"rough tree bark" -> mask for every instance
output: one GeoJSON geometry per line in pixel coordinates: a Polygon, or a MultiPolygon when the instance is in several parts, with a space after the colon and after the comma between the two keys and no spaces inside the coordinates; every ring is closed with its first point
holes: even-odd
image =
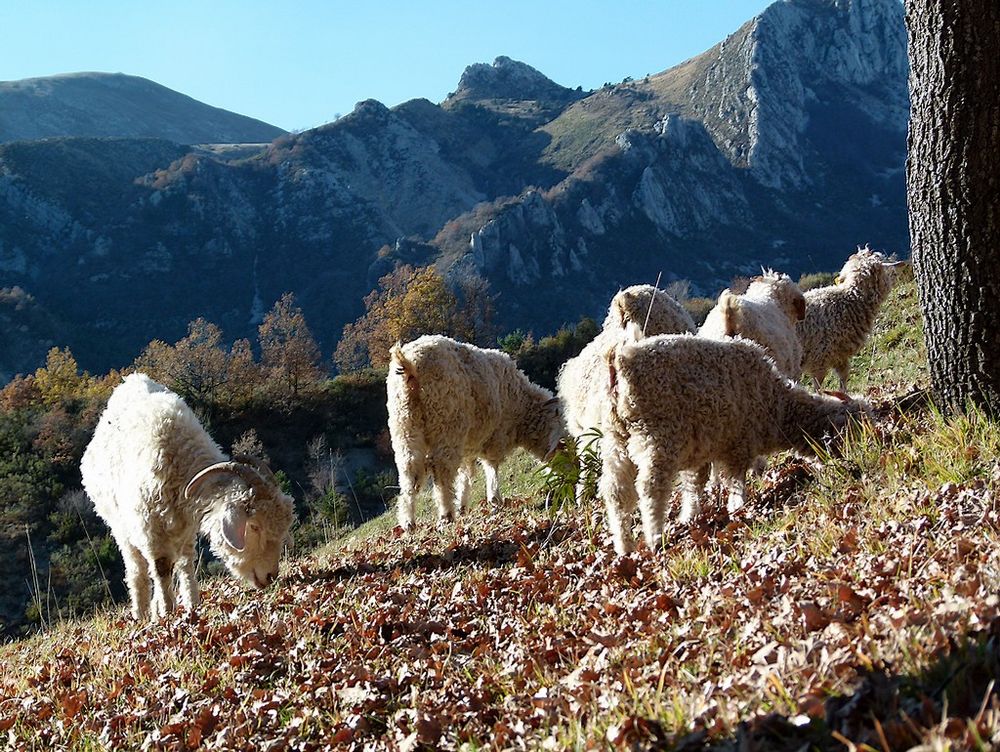
{"type": "Polygon", "coordinates": [[[933,392],[940,406],[961,410],[971,403],[1000,414],[1000,158],[1000,0],[905,0],[909,44],[911,117],[908,144],[907,185],[912,255],[924,321],[933,392]]]}

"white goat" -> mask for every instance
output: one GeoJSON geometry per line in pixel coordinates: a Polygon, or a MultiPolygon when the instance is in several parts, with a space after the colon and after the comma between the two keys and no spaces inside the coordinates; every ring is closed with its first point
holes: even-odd
{"type": "Polygon", "coordinates": [[[796,329],[797,323],[805,317],[805,299],[800,289],[787,275],[764,269],[762,276],[754,277],[745,293],[736,296],[726,289],[722,292],[716,305],[709,313],[698,334],[713,339],[738,336],[755,342],[762,346],[772,358],[781,372],[789,378],[797,380],[801,374],[802,348],[796,329]]]}
{"type": "Polygon", "coordinates": [[[479,459],[484,469],[488,502],[495,504],[501,501],[498,476],[499,465],[516,447],[522,447],[543,461],[551,457],[565,433],[558,401],[546,390],[532,383],[505,353],[461,343],[444,336],[432,335],[392,346],[387,381],[389,426],[401,491],[397,506],[398,521],[405,530],[414,527],[415,500],[428,475],[433,475],[433,494],[440,522],[451,520],[467,506],[474,464],[479,459]]]}
{"type": "Polygon", "coordinates": [[[812,376],[815,388],[819,390],[831,367],[838,376],[841,390],[846,392],[851,358],[862,348],[870,333],[881,305],[898,278],[898,273],[908,265],[907,261],[888,262],[882,254],[862,247],[847,260],[838,277],[838,284],[811,290],[805,293],[806,315],[797,328],[803,349],[802,371],[812,376]]]}
{"type": "Polygon", "coordinates": [[[133,373],[114,390],[81,461],[82,481],[98,512],[110,528],[123,557],[134,618],[159,618],[174,609],[174,576],[178,580],[180,604],[192,610],[200,597],[195,575],[195,541],[199,530],[207,534],[212,549],[232,572],[256,587],[265,587],[277,577],[279,560],[293,517],[292,500],[280,490],[266,466],[253,466],[246,461],[228,460],[181,398],[142,373],[133,373]]]}
{"type": "Polygon", "coordinates": [[[602,331],[575,357],[562,364],[557,379],[557,392],[562,402],[568,430],[571,435],[578,439],[589,430],[599,428],[605,394],[602,386],[605,375],[607,358],[620,339],[622,330],[630,324],[636,325],[647,336],[665,334],[694,332],[696,328],[692,318],[680,304],[666,293],[650,285],[635,285],[620,291],[612,298],[602,331]]]}
{"type": "MultiPolygon", "coordinates": [[[[789,448],[808,454],[814,453],[814,444],[830,441],[852,416],[864,411],[862,404],[830,396],[813,394],[783,376],[757,344],[738,339],[718,341],[683,335],[666,335],[630,342],[626,336],[610,360],[606,382],[607,395],[602,444],[602,475],[598,490],[605,503],[616,552],[625,554],[634,547],[629,517],[638,502],[646,543],[654,551],[661,543],[666,507],[679,470],[703,471],[711,462],[717,464],[732,482],[730,505],[741,505],[747,469],[756,457],[789,448]]],[[[703,490],[699,487],[686,489],[681,519],[690,518],[703,490]]],[[[686,472],[681,478],[689,485],[695,474],[686,472]]]]}
{"type": "Polygon", "coordinates": [[[631,323],[637,324],[647,337],[657,334],[694,332],[696,328],[694,321],[684,307],[667,293],[651,285],[643,284],[628,287],[619,291],[611,300],[608,313],[603,324],[603,330],[621,330],[631,323]]]}

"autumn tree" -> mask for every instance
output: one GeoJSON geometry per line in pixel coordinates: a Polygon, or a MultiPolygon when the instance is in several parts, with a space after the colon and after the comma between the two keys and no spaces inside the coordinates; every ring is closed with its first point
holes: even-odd
{"type": "Polygon", "coordinates": [[[459,277],[453,288],[433,267],[415,267],[403,265],[381,278],[378,288],[364,298],[365,314],[356,321],[346,326],[335,354],[335,361],[340,371],[347,372],[368,366],[383,367],[387,364],[390,347],[397,341],[406,342],[424,334],[442,334],[484,345],[492,333],[493,304],[486,281],[474,276],[459,277]]]}
{"type": "Polygon", "coordinates": [[[458,275],[452,284],[457,301],[456,315],[453,324],[453,337],[479,345],[484,345],[493,341],[497,334],[494,320],[495,312],[493,298],[488,281],[478,274],[466,272],[458,275]]]}
{"type": "Polygon", "coordinates": [[[189,324],[187,335],[172,346],[158,340],[152,341],[136,361],[135,367],[163,383],[186,399],[201,407],[220,403],[223,390],[228,381],[228,356],[222,344],[222,333],[218,326],[199,317],[189,324]]]}
{"type": "Polygon", "coordinates": [[[90,376],[80,373],[77,362],[69,348],[60,349],[55,347],[49,350],[45,366],[36,370],[34,377],[34,384],[44,404],[50,408],[66,400],[83,397],[90,376]]]}
{"type": "MultiPolygon", "coordinates": [[[[157,339],[151,342],[133,364],[133,368],[147,374],[179,394],[195,406],[210,413],[219,407],[234,409],[243,407],[251,402],[262,384],[261,368],[255,360],[249,341],[245,339],[237,340],[227,351],[220,328],[200,317],[189,324],[187,336],[172,345],[157,339]]],[[[109,390],[106,379],[95,384],[94,389],[98,393],[109,390]]],[[[112,386],[121,380],[117,375],[112,386]]]]}
{"type": "Polygon", "coordinates": [[[258,340],[261,348],[262,364],[270,381],[279,383],[293,397],[297,396],[302,388],[323,378],[324,374],[319,366],[320,353],[300,308],[296,306],[293,293],[285,293],[265,317],[258,330],[258,340]]]}
{"type": "Polygon", "coordinates": [[[246,339],[241,339],[234,342],[230,350],[227,367],[228,380],[227,387],[227,394],[230,405],[234,407],[244,406],[250,403],[263,383],[263,376],[261,366],[255,359],[250,342],[246,339]]]}
{"type": "Polygon", "coordinates": [[[912,256],[922,310],[933,391],[941,406],[960,409],[972,403],[995,413],[1000,407],[1000,266],[997,255],[1000,244],[1000,137],[996,134],[1000,116],[1000,4],[995,0],[905,0],[911,71],[909,82],[911,108],[907,168],[907,185],[912,256]]]}

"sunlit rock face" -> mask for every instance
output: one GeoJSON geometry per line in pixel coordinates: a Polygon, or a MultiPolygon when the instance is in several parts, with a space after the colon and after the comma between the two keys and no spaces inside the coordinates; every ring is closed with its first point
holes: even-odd
{"type": "Polygon", "coordinates": [[[754,274],[763,265],[799,272],[837,267],[859,242],[907,252],[903,171],[908,110],[906,44],[902,5],[896,0],[790,0],[775,3],[713,49],[664,73],[603,89],[572,105],[544,129],[554,137],[544,157],[572,168],[567,178],[542,196],[531,191],[470,229],[469,262],[505,290],[505,312],[521,326],[532,324],[529,288],[544,286],[552,308],[547,322],[569,321],[589,292],[592,315],[617,288],[637,281],[688,278],[698,292],[714,294],[735,275],[754,274]],[[590,151],[568,158],[564,154],[578,144],[579,131],[566,126],[574,121],[599,134],[590,151]]]}

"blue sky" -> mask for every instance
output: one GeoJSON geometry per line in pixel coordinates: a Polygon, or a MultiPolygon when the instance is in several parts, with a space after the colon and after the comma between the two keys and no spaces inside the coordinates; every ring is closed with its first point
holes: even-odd
{"type": "Polygon", "coordinates": [[[710,47],[770,4],[769,0],[681,0],[594,2],[575,0],[507,0],[487,3],[468,0],[353,2],[309,0],[281,3],[252,0],[142,2],[135,0],[0,0],[0,81],[88,70],[125,73],[143,76],[209,104],[256,117],[288,130],[314,127],[350,111],[356,102],[371,97],[391,106],[418,96],[438,102],[454,89],[465,66],[504,55],[526,62],[561,84],[585,89],[661,71],[710,47]]]}

